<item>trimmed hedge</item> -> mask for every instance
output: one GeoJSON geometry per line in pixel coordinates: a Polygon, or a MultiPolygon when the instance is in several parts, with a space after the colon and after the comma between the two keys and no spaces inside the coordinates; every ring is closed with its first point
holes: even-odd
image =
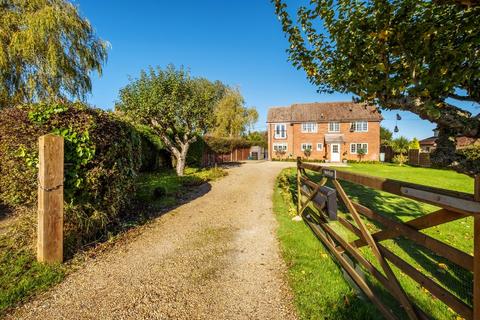
{"type": "Polygon", "coordinates": [[[226,154],[231,152],[232,150],[240,148],[247,148],[252,147],[253,143],[243,138],[226,138],[220,137],[204,136],[204,140],[209,149],[219,154],[226,154]]]}
{"type": "Polygon", "coordinates": [[[115,221],[121,213],[130,203],[135,192],[135,182],[138,172],[143,168],[155,167],[158,161],[157,155],[161,146],[150,140],[141,132],[131,124],[110,113],[77,103],[68,105],[62,104],[37,104],[7,109],[0,111],[0,202],[13,206],[19,205],[33,206],[36,202],[37,194],[38,152],[38,137],[45,134],[54,133],[64,136],[65,142],[65,230],[67,251],[85,243],[99,236],[104,231],[107,224],[115,221]]]}

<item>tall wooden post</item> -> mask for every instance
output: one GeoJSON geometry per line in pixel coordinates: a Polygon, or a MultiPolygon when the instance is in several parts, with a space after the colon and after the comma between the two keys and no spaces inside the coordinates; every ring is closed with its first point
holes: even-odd
{"type": "Polygon", "coordinates": [[[302,197],[301,192],[301,182],[300,178],[301,174],[300,169],[301,161],[301,157],[297,157],[297,215],[300,215],[301,205],[301,201],[302,197]]]}
{"type": "MultiPolygon", "coordinates": [[[[474,218],[474,272],[473,279],[474,277],[473,294],[473,319],[480,319],[480,218],[477,214],[474,218]]],[[[474,179],[474,197],[475,201],[480,201],[480,175],[476,175],[474,179]]]]}
{"type": "Polygon", "coordinates": [[[38,186],[38,197],[37,260],[41,262],[52,263],[61,263],[63,260],[63,204],[64,154],[64,141],[62,137],[54,135],[46,135],[39,138],[39,163],[38,186]]]}

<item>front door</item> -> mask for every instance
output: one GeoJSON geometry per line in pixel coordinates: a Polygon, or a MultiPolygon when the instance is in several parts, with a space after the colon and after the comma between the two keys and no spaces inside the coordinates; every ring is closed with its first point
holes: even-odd
{"type": "Polygon", "coordinates": [[[331,162],[340,162],[340,144],[331,144],[331,162]]]}

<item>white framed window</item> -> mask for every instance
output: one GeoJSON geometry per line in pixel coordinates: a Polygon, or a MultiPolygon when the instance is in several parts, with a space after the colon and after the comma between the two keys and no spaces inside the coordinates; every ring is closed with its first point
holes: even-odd
{"type": "Polygon", "coordinates": [[[353,154],[357,154],[358,150],[361,149],[365,150],[365,154],[368,154],[368,143],[351,143],[350,146],[350,153],[353,154]]]}
{"type": "Polygon", "coordinates": [[[354,121],[356,122],[352,122],[351,127],[351,131],[358,132],[368,132],[368,122],[366,121],[354,121]]]}
{"type": "Polygon", "coordinates": [[[316,123],[308,122],[306,123],[302,123],[301,126],[301,132],[304,133],[316,133],[317,131],[317,125],[316,123]]]}
{"type": "Polygon", "coordinates": [[[329,124],[328,131],[331,132],[340,132],[340,123],[338,122],[329,122],[329,124]]]}
{"type": "Polygon", "coordinates": [[[285,139],[287,136],[286,128],[286,124],[275,124],[274,137],[277,139],[285,139]]]}
{"type": "Polygon", "coordinates": [[[287,145],[288,147],[287,143],[273,143],[273,150],[276,151],[285,151],[286,153],[287,149],[287,145]]]}
{"type": "Polygon", "coordinates": [[[323,150],[323,143],[317,143],[317,151],[319,151],[323,150]]]}
{"type": "Polygon", "coordinates": [[[312,150],[312,144],[310,143],[302,143],[301,146],[301,151],[303,151],[308,150],[306,149],[312,150]]]}

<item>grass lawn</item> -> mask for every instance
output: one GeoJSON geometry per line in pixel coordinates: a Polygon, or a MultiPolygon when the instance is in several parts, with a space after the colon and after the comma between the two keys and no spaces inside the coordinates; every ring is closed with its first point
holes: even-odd
{"type": "MultiPolygon", "coordinates": [[[[295,169],[286,169],[281,174],[275,190],[274,206],[280,225],[278,233],[282,244],[284,256],[289,266],[289,274],[297,305],[302,319],[368,319],[376,317],[378,313],[370,302],[364,303],[356,297],[354,293],[345,288],[346,283],[337,266],[333,263],[323,247],[305,224],[291,221],[291,209],[296,200],[295,169]],[[342,302],[348,300],[352,305],[357,303],[363,307],[352,310],[342,302]],[[351,312],[365,312],[365,317],[359,317],[351,312]],[[336,309],[343,310],[343,313],[332,311],[336,309]]],[[[407,239],[397,238],[381,242],[387,247],[423,273],[435,280],[467,304],[471,304],[472,277],[470,273],[423,248],[415,245],[407,239]]],[[[337,168],[344,170],[466,192],[473,192],[473,178],[450,171],[409,167],[402,167],[386,164],[353,164],[348,168],[337,168]]],[[[345,182],[341,183],[348,195],[356,201],[380,213],[396,220],[405,221],[433,211],[439,208],[390,194],[345,182]]],[[[456,247],[471,254],[473,245],[473,230],[471,218],[466,218],[425,230],[426,234],[456,247]]],[[[418,305],[435,319],[457,319],[456,314],[424,289],[394,267],[394,271],[407,292],[418,305]]],[[[402,312],[376,281],[367,275],[367,280],[381,293],[386,303],[401,315],[402,312]]],[[[331,222],[332,227],[350,241],[358,238],[336,222],[331,222]]],[[[373,255],[368,248],[362,248],[362,254],[376,265],[373,255]]],[[[378,226],[364,219],[371,232],[378,230],[378,226]]],[[[341,205],[339,214],[351,219],[341,205]]],[[[319,175],[310,174],[315,179],[319,179],[319,175]]]]}
{"type": "MultiPolygon", "coordinates": [[[[68,262],[62,265],[46,265],[36,262],[35,251],[32,234],[35,232],[36,212],[34,208],[24,208],[22,212],[17,212],[18,220],[7,230],[0,232],[0,317],[5,310],[33,295],[44,290],[61,281],[67,273],[74,269],[74,263],[68,262]]],[[[155,216],[155,210],[167,208],[178,203],[178,199],[193,187],[209,181],[215,180],[226,175],[226,171],[219,169],[205,169],[187,168],[185,177],[178,177],[173,170],[167,170],[155,173],[142,174],[138,179],[137,194],[138,202],[144,206],[133,214],[126,215],[124,220],[120,221],[116,224],[109,226],[109,239],[99,239],[98,243],[105,241],[113,241],[125,231],[148,221],[155,216]]]]}
{"type": "Polygon", "coordinates": [[[219,168],[209,168],[205,169],[193,168],[186,168],[184,177],[178,177],[173,170],[164,170],[159,172],[142,174],[139,178],[138,183],[137,198],[141,201],[148,204],[154,208],[159,209],[175,205],[179,196],[188,191],[189,187],[194,187],[209,181],[213,181],[222,177],[228,173],[224,170],[219,168]]]}

